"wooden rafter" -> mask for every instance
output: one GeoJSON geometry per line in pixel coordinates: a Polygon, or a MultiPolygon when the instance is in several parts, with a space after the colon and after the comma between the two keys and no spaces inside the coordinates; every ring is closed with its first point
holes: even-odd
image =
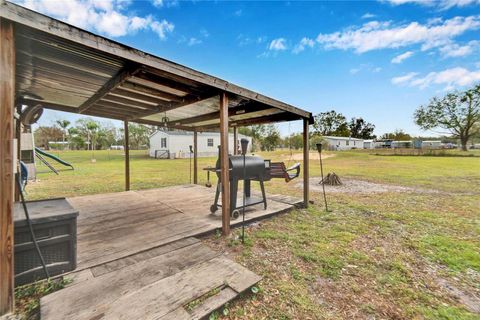
{"type": "MultiPolygon", "coordinates": [[[[237,126],[237,127],[253,125],[269,123],[276,122],[287,121],[300,120],[301,118],[300,116],[286,112],[274,114],[272,115],[268,115],[247,119],[240,120],[236,121],[232,121],[228,124],[232,127],[237,126]]],[[[194,127],[200,130],[209,130],[218,128],[219,124],[212,124],[210,125],[194,127]]]]}
{"type": "Polygon", "coordinates": [[[149,116],[159,113],[166,112],[189,105],[195,103],[212,98],[212,97],[218,95],[216,94],[210,94],[212,95],[207,95],[203,98],[202,98],[195,96],[188,96],[184,98],[183,98],[181,102],[174,103],[170,103],[159,105],[154,109],[146,111],[143,113],[137,116],[131,118],[130,120],[133,120],[146,117],[149,116]]]}
{"type": "MultiPolygon", "coordinates": [[[[237,115],[247,114],[264,110],[271,108],[270,106],[265,105],[252,102],[253,103],[248,103],[229,108],[228,112],[228,116],[231,117],[237,115]]],[[[198,123],[221,118],[220,117],[220,111],[217,111],[209,113],[193,117],[171,121],[168,125],[182,125],[198,123]]]]}
{"type": "Polygon", "coordinates": [[[93,95],[83,103],[79,107],[79,113],[83,113],[87,110],[94,104],[105,96],[111,91],[119,86],[130,77],[134,75],[139,70],[138,67],[131,64],[127,64],[113,77],[108,81],[93,95]]]}
{"type": "Polygon", "coordinates": [[[144,98],[152,97],[156,97],[157,99],[169,101],[180,101],[183,99],[176,95],[169,93],[157,90],[144,85],[127,81],[122,84],[119,88],[120,90],[127,91],[131,93],[133,92],[140,97],[141,96],[144,98]]]}

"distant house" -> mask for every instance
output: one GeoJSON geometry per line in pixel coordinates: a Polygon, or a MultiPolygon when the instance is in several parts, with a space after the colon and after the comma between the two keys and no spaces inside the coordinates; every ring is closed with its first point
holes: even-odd
{"type": "Polygon", "coordinates": [[[372,139],[368,139],[370,140],[364,140],[363,148],[366,149],[374,149],[375,147],[375,141],[372,139]]]}
{"type": "Polygon", "coordinates": [[[409,141],[406,140],[402,141],[392,141],[392,148],[412,148],[413,144],[412,141],[408,140],[409,141]]]}
{"type": "MultiPolygon", "coordinates": [[[[186,158],[190,157],[190,146],[193,146],[193,132],[183,131],[167,131],[159,130],[150,136],[150,148],[149,153],[150,157],[159,158],[167,158],[171,159],[178,158],[186,158]]],[[[220,134],[217,132],[199,132],[197,137],[198,149],[198,157],[216,157],[218,154],[218,147],[220,144],[220,134]]],[[[252,138],[244,135],[238,134],[238,144],[240,147],[240,139],[244,138],[249,139],[248,152],[251,152],[252,138]]],[[[229,134],[229,153],[233,155],[234,141],[233,134],[229,134]]]]}
{"type": "Polygon", "coordinates": [[[347,137],[326,136],[322,137],[327,141],[329,150],[344,150],[359,149],[363,149],[364,147],[364,140],[355,138],[347,137]]]}
{"type": "Polygon", "coordinates": [[[442,142],[439,140],[432,141],[434,140],[430,141],[422,141],[421,148],[424,149],[440,149],[442,146],[442,142]]]}

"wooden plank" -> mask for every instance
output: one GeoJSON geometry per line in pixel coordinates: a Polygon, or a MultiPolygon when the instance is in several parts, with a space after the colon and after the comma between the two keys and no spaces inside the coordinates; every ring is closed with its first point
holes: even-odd
{"type": "MultiPolygon", "coordinates": [[[[163,279],[179,274],[190,273],[189,270],[197,265],[213,259],[219,255],[200,243],[194,244],[151,258],[89,280],[46,296],[41,299],[41,319],[87,319],[104,314],[106,319],[137,319],[144,311],[137,307],[137,293],[156,285],[163,279]],[[132,318],[117,312],[117,301],[127,302],[129,306],[122,306],[136,309],[131,311],[136,313],[132,318]]],[[[172,286],[168,280],[168,286],[156,287],[157,303],[162,303],[162,294],[171,290],[172,286]]],[[[175,291],[168,293],[176,296],[175,291]]],[[[182,286],[177,286],[178,290],[182,290],[182,286]]],[[[144,320],[146,317],[140,316],[144,320]]]]}
{"type": "MultiPolygon", "coordinates": [[[[252,125],[270,123],[275,122],[290,121],[299,120],[302,118],[297,115],[285,112],[275,113],[277,114],[259,116],[240,120],[234,121],[230,121],[230,124],[232,127],[237,126],[239,127],[252,125]]],[[[195,127],[198,130],[211,130],[217,128],[219,124],[210,124],[208,125],[199,125],[195,127]]]]}
{"type": "Polygon", "coordinates": [[[159,104],[154,110],[148,110],[137,116],[130,118],[133,120],[138,119],[143,117],[147,117],[152,115],[173,110],[206,100],[211,98],[217,94],[210,95],[206,93],[204,98],[192,95],[188,95],[182,98],[181,102],[167,102],[163,104],[159,104]]]}
{"type": "Polygon", "coordinates": [[[0,128],[0,182],[1,186],[0,199],[0,316],[13,311],[14,305],[14,285],[13,281],[14,277],[13,254],[13,215],[14,193],[14,149],[13,145],[14,133],[14,121],[15,77],[15,48],[14,27],[12,23],[4,19],[0,19],[0,128]]]}
{"type": "Polygon", "coordinates": [[[226,93],[222,93],[220,97],[220,151],[221,173],[221,184],[222,192],[221,196],[222,202],[222,231],[223,235],[228,235],[230,232],[230,190],[229,169],[228,146],[229,135],[228,130],[229,123],[228,122],[228,98],[226,93]]]}
{"type": "Polygon", "coordinates": [[[129,147],[129,136],[128,121],[124,121],[124,141],[125,161],[125,190],[128,191],[130,190],[130,168],[129,147]]]}
{"type": "Polygon", "coordinates": [[[130,266],[145,260],[151,259],[164,254],[170,252],[195,244],[200,243],[200,240],[193,237],[189,237],[184,239],[183,239],[157,247],[144,251],[136,253],[132,255],[96,266],[90,269],[92,274],[96,277],[130,266]]]}
{"type": "Polygon", "coordinates": [[[234,287],[243,288],[253,285],[258,282],[261,278],[250,271],[239,265],[224,257],[217,257],[210,260],[194,265],[171,276],[162,279],[128,295],[124,295],[114,301],[105,312],[105,318],[133,319],[137,317],[141,309],[143,319],[156,319],[161,318],[189,302],[198,298],[212,290],[226,284],[236,291],[241,293],[229,284],[234,283],[234,287]],[[238,282],[243,284],[237,287],[238,282]]]}
{"type": "Polygon", "coordinates": [[[201,304],[195,307],[190,313],[190,319],[194,320],[201,319],[207,316],[211,313],[235,298],[239,293],[228,287],[224,287],[218,294],[208,298],[201,304]]]}
{"type": "MultiPolygon", "coordinates": [[[[158,104],[147,103],[148,102],[141,102],[136,100],[130,99],[127,97],[120,97],[109,93],[105,95],[105,96],[98,100],[98,102],[108,101],[108,102],[117,104],[117,108],[122,108],[124,106],[128,106],[136,108],[141,108],[147,110],[154,110],[158,109],[158,104]]],[[[165,102],[158,103],[167,105],[169,102],[165,101],[165,102]]]]}
{"type": "Polygon", "coordinates": [[[190,81],[199,83],[199,85],[205,85],[230,93],[267,104],[286,111],[299,115],[308,119],[313,119],[311,113],[300,109],[288,104],[265,96],[255,92],[238,86],[223,80],[169,61],[132,48],[71,26],[52,18],[45,16],[8,2],[2,2],[2,7],[0,11],[0,16],[19,23],[55,36],[63,38],[81,45],[92,50],[98,51],[151,67],[155,70],[182,77],[190,81]]]}
{"type": "Polygon", "coordinates": [[[162,95],[168,97],[158,97],[158,95],[154,96],[144,93],[144,90],[135,90],[144,86],[133,83],[125,83],[110,93],[113,94],[118,95],[124,98],[128,98],[138,100],[142,102],[147,102],[157,104],[163,103],[171,101],[181,101],[182,99],[175,95],[165,94],[162,95]]]}
{"type": "Polygon", "coordinates": [[[139,68],[131,64],[127,64],[114,76],[107,81],[98,91],[83,103],[79,107],[79,113],[83,113],[90,108],[93,104],[101,99],[106,95],[112,90],[116,88],[120,85],[130,77],[135,74],[136,70],[139,68]]]}
{"type": "Polygon", "coordinates": [[[303,198],[305,208],[308,208],[309,204],[309,122],[306,118],[303,121],[303,189],[304,193],[303,198]]]}
{"type": "MultiPolygon", "coordinates": [[[[229,117],[248,114],[269,109],[271,107],[263,104],[255,103],[248,103],[228,108],[228,113],[229,117]]],[[[182,125],[199,123],[220,118],[220,111],[216,111],[205,114],[188,118],[182,119],[177,120],[169,122],[169,125],[178,125],[178,124],[182,125]]]]}
{"type": "Polygon", "coordinates": [[[193,182],[194,184],[198,184],[198,133],[195,129],[193,139],[194,158],[194,173],[193,182]]]}

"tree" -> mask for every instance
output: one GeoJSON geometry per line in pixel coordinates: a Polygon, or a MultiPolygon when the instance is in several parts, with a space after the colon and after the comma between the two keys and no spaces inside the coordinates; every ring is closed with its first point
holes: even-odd
{"type": "Polygon", "coordinates": [[[264,151],[274,151],[275,149],[279,144],[281,140],[280,134],[276,126],[272,124],[267,124],[269,125],[264,125],[264,133],[263,137],[261,141],[261,150],[264,151]]]}
{"type": "Polygon", "coordinates": [[[412,138],[409,134],[405,133],[402,129],[397,129],[392,133],[385,133],[382,137],[382,139],[389,139],[397,141],[408,141],[412,139],[412,138]]]}
{"type": "Polygon", "coordinates": [[[41,126],[36,129],[34,133],[35,141],[35,145],[47,149],[49,148],[49,144],[47,144],[51,141],[57,141],[61,139],[63,134],[63,132],[60,128],[52,126],[52,127],[45,126],[41,126]]]}
{"type": "Polygon", "coordinates": [[[275,149],[279,145],[281,141],[280,133],[275,125],[271,124],[263,125],[255,125],[248,127],[242,127],[238,129],[238,133],[252,137],[253,141],[252,146],[252,152],[259,148],[263,151],[271,151],[275,149]]]}
{"type": "Polygon", "coordinates": [[[344,115],[333,110],[321,113],[315,116],[314,128],[315,132],[323,136],[350,136],[350,132],[348,124],[344,115]]]}
{"type": "Polygon", "coordinates": [[[62,140],[64,143],[65,141],[66,134],[67,132],[67,128],[70,124],[70,121],[66,120],[57,120],[56,123],[62,130],[63,131],[62,140]]]}
{"type": "Polygon", "coordinates": [[[367,122],[362,118],[358,118],[352,118],[349,124],[350,136],[354,138],[365,139],[373,139],[377,137],[373,134],[374,128],[375,130],[375,125],[372,124],[367,122]]]}
{"type": "MultiPolygon", "coordinates": [[[[143,148],[141,147],[149,146],[149,139],[151,132],[151,128],[148,126],[140,124],[130,123],[128,124],[129,136],[129,144],[131,149],[133,149],[137,150],[143,148]]],[[[125,130],[121,129],[120,129],[122,133],[125,130]]]]}
{"type": "Polygon", "coordinates": [[[294,133],[284,139],[284,141],[285,147],[286,147],[297,150],[303,148],[303,135],[300,133],[294,133]]]}
{"type": "Polygon", "coordinates": [[[99,123],[94,120],[90,118],[84,118],[76,121],[76,127],[78,131],[80,136],[81,136],[86,140],[89,145],[91,150],[95,150],[95,144],[97,140],[97,136],[98,130],[101,126],[100,123],[99,123]]]}
{"type": "Polygon", "coordinates": [[[316,145],[321,142],[323,150],[327,149],[328,145],[328,142],[321,136],[317,134],[314,134],[310,136],[309,141],[309,148],[316,151],[317,150],[317,146],[316,145]]]}
{"type": "Polygon", "coordinates": [[[463,151],[467,151],[467,144],[471,137],[477,134],[480,130],[477,124],[480,123],[480,84],[464,92],[457,92],[449,93],[443,97],[435,97],[431,99],[428,105],[421,106],[415,111],[414,116],[415,123],[421,128],[425,130],[433,130],[438,128],[445,130],[460,140],[463,151]]]}

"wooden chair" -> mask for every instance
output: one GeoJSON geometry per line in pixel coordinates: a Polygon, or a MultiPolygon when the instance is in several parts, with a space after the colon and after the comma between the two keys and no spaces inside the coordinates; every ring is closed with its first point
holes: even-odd
{"type": "Polygon", "coordinates": [[[298,177],[300,173],[300,163],[297,163],[292,166],[288,168],[287,169],[284,162],[272,162],[270,165],[270,177],[273,178],[284,178],[287,183],[292,180],[298,177]]]}

